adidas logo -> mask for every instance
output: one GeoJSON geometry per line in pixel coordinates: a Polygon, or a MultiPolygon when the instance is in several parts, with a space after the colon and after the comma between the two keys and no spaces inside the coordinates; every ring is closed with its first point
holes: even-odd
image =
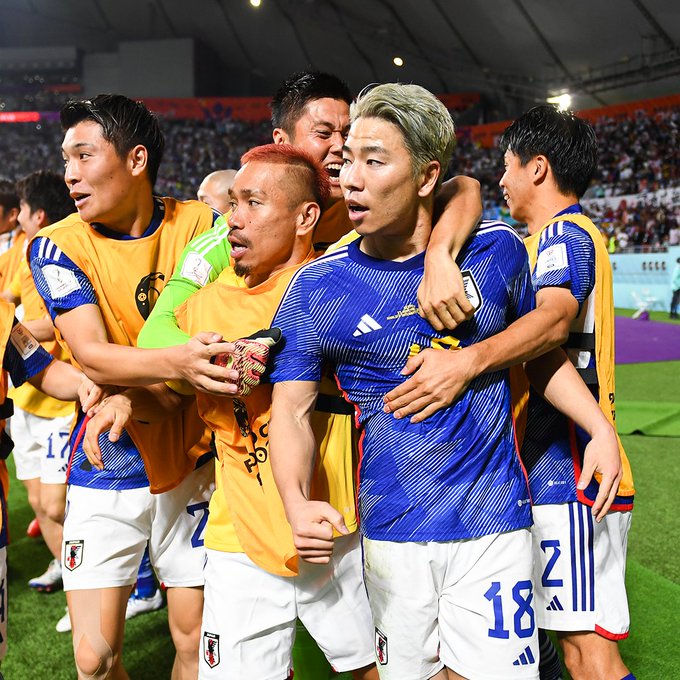
{"type": "Polygon", "coordinates": [[[512,664],[516,666],[525,665],[530,665],[535,663],[535,658],[529,646],[527,646],[524,651],[512,664]]]}
{"type": "Polygon", "coordinates": [[[353,334],[354,338],[371,332],[382,328],[383,327],[368,314],[364,314],[361,319],[356,329],[353,334]]]}
{"type": "Polygon", "coordinates": [[[564,611],[563,607],[557,597],[558,596],[554,596],[547,607],[546,606],[546,610],[557,611],[564,611]]]}

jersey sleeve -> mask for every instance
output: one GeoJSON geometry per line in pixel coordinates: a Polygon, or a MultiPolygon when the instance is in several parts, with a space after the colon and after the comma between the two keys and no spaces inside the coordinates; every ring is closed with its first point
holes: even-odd
{"type": "Polygon", "coordinates": [[[272,326],[281,329],[283,341],[281,349],[276,353],[271,363],[267,378],[270,383],[292,381],[320,381],[323,360],[321,345],[310,309],[308,290],[309,283],[298,275],[290,284],[274,317],[272,326]]]}
{"type": "Polygon", "coordinates": [[[73,309],[86,304],[97,304],[97,296],[91,283],[84,272],[69,258],[47,237],[38,237],[31,243],[30,262],[33,278],[37,289],[53,321],[59,313],[73,309]]]}
{"type": "Polygon", "coordinates": [[[537,261],[533,276],[534,287],[537,291],[546,287],[561,287],[568,288],[580,306],[588,297],[593,290],[595,274],[595,254],[594,245],[589,235],[577,225],[565,221],[556,223],[545,229],[539,243],[537,261]]]}
{"type": "Polygon", "coordinates": [[[137,343],[139,347],[152,348],[162,348],[185,343],[191,337],[178,327],[175,310],[193,294],[209,283],[215,280],[223,270],[230,266],[230,245],[227,239],[229,231],[226,215],[220,215],[213,228],[198,236],[188,243],[181,255],[173,275],[163,289],[139,335],[137,343]]]}
{"type": "Polygon", "coordinates": [[[54,359],[39,343],[28,330],[14,318],[13,326],[6,346],[3,361],[3,367],[9,374],[15,387],[20,385],[46,368],[54,359]]]}

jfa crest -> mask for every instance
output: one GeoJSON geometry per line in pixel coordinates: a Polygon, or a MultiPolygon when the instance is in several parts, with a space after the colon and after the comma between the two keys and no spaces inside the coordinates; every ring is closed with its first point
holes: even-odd
{"type": "Polygon", "coordinates": [[[377,628],[375,628],[375,647],[376,659],[380,665],[386,665],[388,662],[388,643],[386,635],[377,628]]]}
{"type": "Polygon", "coordinates": [[[482,297],[479,288],[470,271],[466,270],[461,273],[464,285],[465,295],[470,302],[474,309],[474,311],[478,311],[482,303],[482,297]]]}
{"type": "Polygon", "coordinates": [[[204,632],[203,639],[203,656],[206,663],[212,668],[216,667],[220,663],[219,640],[219,635],[207,632],[204,632]]]}
{"type": "Polygon", "coordinates": [[[63,565],[71,572],[81,565],[83,556],[84,544],[84,540],[72,540],[65,542],[64,559],[63,565]]]}

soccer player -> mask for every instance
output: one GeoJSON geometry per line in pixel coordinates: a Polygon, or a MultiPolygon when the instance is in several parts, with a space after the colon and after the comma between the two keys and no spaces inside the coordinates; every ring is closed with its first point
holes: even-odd
{"type": "MultiPolygon", "coordinates": [[[[361,553],[357,533],[337,538],[334,564],[319,566],[297,561],[291,533],[267,458],[267,431],[271,401],[271,385],[261,384],[238,400],[197,392],[199,412],[215,434],[218,457],[216,490],[212,496],[205,537],[207,556],[200,678],[283,678],[289,676],[296,617],[300,617],[337,671],[353,671],[356,678],[377,678],[373,660],[371,619],[361,572],[361,553]]],[[[309,155],[290,145],[272,144],[247,151],[231,191],[230,236],[234,268],[241,285],[234,285],[229,271],[188,299],[176,312],[180,327],[189,334],[206,327],[215,328],[222,336],[235,340],[268,326],[291,278],[303,264],[314,259],[313,232],[330,189],[327,174],[309,155]]],[[[345,524],[355,529],[352,461],[345,456],[346,446],[332,440],[328,414],[317,413],[315,424],[321,456],[314,480],[315,499],[330,500],[344,510],[345,524]]],[[[135,410],[126,395],[115,395],[88,425],[86,448],[95,450],[94,464],[98,464],[98,435],[116,423],[117,402],[124,416],[135,410]]]]}
{"type": "MultiPolygon", "coordinates": [[[[274,143],[289,143],[306,151],[328,171],[331,183],[331,194],[314,235],[315,248],[320,252],[354,230],[341,196],[339,173],[342,161],[341,149],[349,127],[349,106],[353,98],[348,86],[336,76],[314,71],[295,73],[282,84],[271,102],[274,143]]],[[[455,177],[444,185],[437,205],[440,221],[435,229],[426,254],[426,275],[419,293],[420,306],[428,318],[436,312],[450,324],[463,321],[472,314],[472,307],[466,297],[459,271],[442,281],[437,271],[454,257],[481,216],[481,204],[478,181],[465,177],[455,177]]],[[[186,342],[187,334],[178,331],[173,311],[193,293],[231,266],[227,227],[226,223],[191,242],[182,255],[176,271],[163,291],[140,335],[139,346],[153,348],[186,342]]]]}
{"type": "MultiPolygon", "coordinates": [[[[500,183],[513,218],[528,224],[530,236],[527,240],[538,307],[504,333],[449,356],[426,356],[406,367],[407,374],[418,370],[410,380],[386,395],[387,408],[400,418],[410,416],[418,422],[456,398],[465,385],[483,372],[527,360],[562,344],[584,380],[570,391],[587,384],[600,405],[602,417],[611,428],[614,422],[614,337],[611,267],[598,231],[583,214],[578,201],[586,189],[596,166],[597,146],[592,126],[570,114],[545,105],[531,110],[510,126],[501,139],[506,169],[500,183]]],[[[531,392],[522,456],[531,485],[535,524],[533,528],[538,622],[541,628],[558,630],[569,672],[578,678],[628,677],[628,671],[620,657],[616,640],[627,636],[628,618],[624,579],[626,542],[634,491],[628,462],[618,439],[613,447],[594,446],[587,435],[531,392]]],[[[593,398],[587,393],[577,399],[585,406],[593,398]]]]}
{"type": "Polygon", "coordinates": [[[18,265],[24,254],[25,237],[18,224],[19,206],[19,197],[14,183],[8,180],[0,180],[0,291],[4,291],[10,283],[16,272],[18,265]]]}
{"type": "Polygon", "coordinates": [[[14,306],[0,299],[0,353],[3,359],[3,366],[0,377],[0,663],[5,656],[7,648],[8,589],[7,578],[7,545],[8,541],[7,514],[8,473],[5,460],[12,450],[12,442],[5,430],[5,419],[12,415],[12,402],[7,398],[8,376],[16,387],[28,380],[33,386],[59,400],[72,401],[77,398],[84,379],[82,373],[64,362],[56,361],[14,317],[14,306]]]}
{"type": "MultiPolygon", "coordinates": [[[[584,488],[576,485],[588,436],[532,392],[530,399],[522,455],[529,477],[534,505],[534,545],[537,622],[542,629],[557,631],[568,671],[574,679],[600,680],[633,677],[620,657],[617,641],[628,636],[629,618],[625,585],[626,549],[634,492],[630,467],[624,451],[620,445],[623,474],[609,512],[600,522],[593,522],[592,506],[600,489],[595,478],[584,488]]],[[[558,315],[562,345],[613,425],[615,409],[614,358],[614,321],[611,264],[599,231],[583,213],[578,201],[585,192],[597,165],[597,141],[592,126],[586,121],[548,105],[533,108],[508,127],[499,141],[505,160],[505,172],[499,184],[514,220],[528,224],[530,237],[526,240],[538,305],[545,305],[558,315]]]]}
{"type": "Polygon", "coordinates": [[[197,193],[198,200],[205,203],[221,213],[226,213],[229,208],[229,189],[233,181],[237,171],[232,169],[227,169],[213,172],[209,174],[204,178],[199,187],[197,193]]]}
{"type": "MultiPolygon", "coordinates": [[[[36,389],[29,383],[10,389],[9,396],[14,401],[14,414],[12,420],[12,437],[15,443],[14,454],[17,478],[23,481],[28,493],[28,499],[39,521],[43,538],[53,558],[45,572],[29,581],[29,586],[40,591],[50,592],[62,588],[61,559],[62,528],[65,506],[65,488],[69,431],[75,411],[75,403],[57,400],[36,389]]],[[[18,181],[16,187],[20,199],[19,224],[27,239],[31,240],[41,228],[64,218],[75,209],[61,175],[48,171],[36,171],[18,181]]],[[[54,356],[61,359],[67,358],[55,339],[53,326],[34,284],[28,263],[25,258],[20,261],[15,279],[18,290],[18,300],[23,306],[22,323],[31,333],[54,356]]]]}
{"type": "MultiPolygon", "coordinates": [[[[208,206],[196,201],[181,203],[152,193],[165,142],[156,119],[143,105],[119,95],[101,95],[91,100],[67,103],[61,113],[65,180],[78,213],[41,231],[30,245],[30,259],[36,286],[72,358],[98,384],[131,385],[156,383],[163,378],[191,378],[204,366],[208,381],[228,393],[236,387],[227,381],[234,373],[209,363],[210,354],[231,349],[227,343],[210,344],[208,335],[177,348],[142,352],[134,347],[137,334],[187,241],[212,227],[217,215],[208,206]]],[[[82,421],[76,425],[70,463],[66,521],[64,525],[64,582],[72,625],[75,660],[79,677],[126,678],[121,656],[126,603],[148,540],[157,575],[167,585],[170,629],[177,652],[173,677],[195,677],[197,671],[204,556],[201,532],[212,486],[212,464],[201,465],[207,447],[199,443],[204,428],[195,410],[189,409],[161,428],[134,421],[115,443],[105,440],[105,469],[92,468],[82,450],[82,421]]]]}
{"type": "Polygon", "coordinates": [[[507,374],[500,371],[476,381],[459,401],[422,426],[396,419],[383,411],[383,394],[402,380],[401,369],[407,356],[427,347],[454,348],[498,332],[533,306],[533,296],[524,246],[512,229],[501,223],[483,223],[463,248],[458,260],[475,313],[474,320],[459,327],[458,337],[438,333],[417,313],[416,296],[423,273],[424,254],[432,229],[434,196],[455,145],[454,126],[446,109],[433,95],[417,85],[380,85],[360,96],[351,108],[352,126],[344,146],[340,180],[350,218],[362,238],[305,266],[293,280],[273,321],[286,340],[270,374],[274,385],[270,437],[272,466],[300,556],[313,563],[327,563],[333,552],[332,531],[346,532],[341,514],[326,503],[310,501],[309,489],[315,449],[309,423],[324,360],[333,363],[340,386],[355,407],[362,434],[359,497],[366,581],[375,629],[376,654],[381,678],[536,678],[538,653],[532,601],[529,492],[515,448],[507,374]]]}

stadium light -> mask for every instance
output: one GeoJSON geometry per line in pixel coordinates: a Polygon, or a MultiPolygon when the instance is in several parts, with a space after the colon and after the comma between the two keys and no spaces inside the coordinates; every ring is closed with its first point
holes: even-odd
{"type": "Polygon", "coordinates": [[[395,56],[393,59],[394,66],[401,67],[404,65],[404,61],[403,60],[400,56],[395,56]]]}
{"type": "Polygon", "coordinates": [[[570,93],[564,93],[559,95],[548,97],[546,101],[551,104],[556,105],[559,110],[565,110],[570,108],[572,100],[570,93]]]}
{"type": "Polygon", "coordinates": [[[250,0],[250,4],[254,7],[256,8],[260,7],[261,3],[261,0],[250,0]]]}

